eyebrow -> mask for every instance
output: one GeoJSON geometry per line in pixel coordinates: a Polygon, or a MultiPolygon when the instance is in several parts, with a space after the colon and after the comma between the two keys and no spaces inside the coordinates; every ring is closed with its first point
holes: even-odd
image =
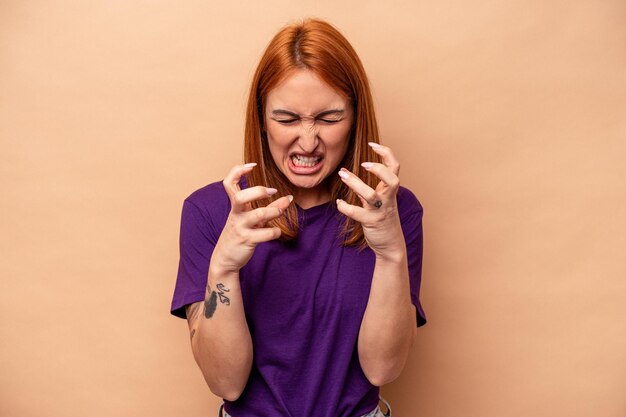
{"type": "MultiPolygon", "coordinates": [[[[331,110],[326,110],[321,112],[314,116],[317,118],[318,117],[322,117],[330,115],[341,115],[345,113],[345,110],[341,109],[329,109],[331,110]]],[[[295,118],[300,117],[302,117],[298,114],[284,109],[276,109],[272,111],[273,116],[274,115],[287,115],[295,118]]]]}

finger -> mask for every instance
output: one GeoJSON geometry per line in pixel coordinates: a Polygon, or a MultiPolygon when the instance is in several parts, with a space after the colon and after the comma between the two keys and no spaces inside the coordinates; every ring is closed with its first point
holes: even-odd
{"type": "Polygon", "coordinates": [[[395,175],[399,175],[400,166],[399,162],[395,157],[392,152],[390,148],[379,144],[374,142],[368,142],[368,144],[375,152],[381,156],[383,161],[384,165],[390,168],[395,175]]]}
{"type": "Polygon", "coordinates": [[[232,168],[223,180],[223,184],[231,202],[235,194],[240,190],[239,183],[242,176],[246,173],[250,172],[257,164],[255,163],[249,163],[242,165],[237,165],[232,168]]]}
{"type": "Polygon", "coordinates": [[[254,229],[250,231],[250,242],[256,244],[276,239],[281,236],[281,230],[277,227],[273,227],[269,228],[260,228],[254,229]]]}
{"type": "Polygon", "coordinates": [[[292,195],[289,195],[278,198],[266,206],[269,207],[278,207],[282,210],[284,211],[289,205],[293,200],[293,196],[292,195]]]}
{"type": "Polygon", "coordinates": [[[352,219],[361,223],[365,223],[368,215],[368,211],[364,208],[352,205],[341,199],[337,199],[336,202],[338,211],[351,218],[352,219]]]}
{"type": "Polygon", "coordinates": [[[259,225],[263,225],[268,221],[278,217],[282,214],[284,210],[279,207],[274,206],[270,207],[261,207],[241,214],[244,216],[243,225],[250,228],[254,228],[259,225]]]}
{"type": "MultiPolygon", "coordinates": [[[[267,205],[267,207],[277,207],[283,211],[286,210],[289,205],[293,200],[293,196],[292,195],[288,195],[288,196],[281,197],[267,205]]],[[[262,222],[257,226],[260,227],[265,227],[266,222],[262,222]]]]}
{"type": "Polygon", "coordinates": [[[260,186],[256,186],[241,190],[236,192],[231,200],[232,206],[235,212],[247,211],[247,204],[253,201],[268,197],[277,193],[277,189],[260,186]]]}
{"type": "Polygon", "coordinates": [[[375,175],[388,186],[394,189],[398,188],[399,184],[399,180],[397,175],[388,167],[384,165],[379,163],[369,162],[365,162],[361,164],[367,171],[371,172],[375,175]]]}
{"type": "Polygon", "coordinates": [[[343,182],[351,189],[370,204],[371,206],[376,207],[380,207],[381,203],[381,196],[379,196],[377,192],[355,175],[343,167],[338,173],[343,182]]]}

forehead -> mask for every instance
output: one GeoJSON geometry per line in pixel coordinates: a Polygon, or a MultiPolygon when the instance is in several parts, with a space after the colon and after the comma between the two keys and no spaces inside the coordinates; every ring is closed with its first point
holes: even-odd
{"type": "Polygon", "coordinates": [[[301,114],[313,114],[330,108],[347,109],[349,101],[345,98],[313,72],[307,69],[297,69],[268,93],[266,100],[266,107],[269,112],[278,108],[289,110],[301,114]]]}

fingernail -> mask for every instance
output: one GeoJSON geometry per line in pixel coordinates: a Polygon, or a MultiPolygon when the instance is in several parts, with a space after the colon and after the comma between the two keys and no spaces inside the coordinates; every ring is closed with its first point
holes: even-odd
{"type": "Polygon", "coordinates": [[[257,163],[253,163],[255,162],[251,163],[248,163],[244,164],[245,169],[246,168],[250,168],[253,167],[257,165],[257,163]]]}
{"type": "Polygon", "coordinates": [[[291,202],[293,201],[293,195],[288,195],[287,197],[290,203],[291,202]]]}
{"type": "Polygon", "coordinates": [[[371,169],[373,167],[373,163],[371,162],[364,162],[360,165],[366,169],[371,169]]]}
{"type": "Polygon", "coordinates": [[[336,202],[337,206],[340,202],[343,202],[343,200],[341,199],[337,199],[336,202]]]}
{"type": "Polygon", "coordinates": [[[267,194],[271,196],[272,195],[276,194],[278,191],[277,189],[273,188],[267,188],[267,194]]]}
{"type": "Polygon", "coordinates": [[[377,149],[381,148],[381,145],[377,144],[379,143],[372,142],[368,142],[368,145],[375,149],[377,149]]]}
{"type": "Polygon", "coordinates": [[[349,178],[349,176],[346,172],[342,171],[339,171],[338,174],[341,178],[345,179],[349,178]]]}

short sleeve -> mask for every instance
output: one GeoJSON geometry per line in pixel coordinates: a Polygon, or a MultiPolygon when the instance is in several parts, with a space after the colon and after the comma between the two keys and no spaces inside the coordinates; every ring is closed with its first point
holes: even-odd
{"type": "Polygon", "coordinates": [[[420,292],[422,272],[423,244],[423,227],[422,223],[423,213],[423,207],[412,192],[405,188],[401,187],[398,194],[398,205],[400,213],[401,223],[406,245],[410,285],[410,294],[412,303],[415,305],[417,313],[417,327],[423,326],[427,321],[426,316],[420,301],[420,292]]]}
{"type": "Polygon", "coordinates": [[[218,239],[219,235],[214,228],[208,213],[202,211],[187,198],[183,203],[180,228],[179,249],[180,253],[177,278],[170,311],[174,316],[186,319],[185,305],[204,300],[210,259],[218,239]]]}

